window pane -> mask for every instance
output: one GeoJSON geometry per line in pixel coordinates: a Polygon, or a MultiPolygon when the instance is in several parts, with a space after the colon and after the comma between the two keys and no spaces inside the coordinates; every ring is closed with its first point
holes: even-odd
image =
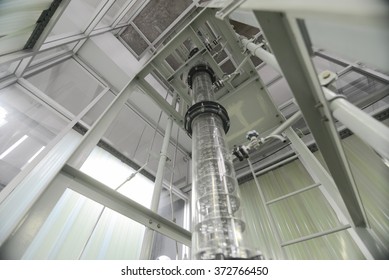
{"type": "Polygon", "coordinates": [[[10,75],[13,74],[17,67],[20,61],[13,61],[15,62],[11,62],[0,65],[0,79],[10,75]]]}
{"type": "Polygon", "coordinates": [[[150,207],[151,198],[154,187],[155,184],[141,174],[138,174],[133,178],[118,189],[117,188],[132,174],[135,170],[122,162],[106,151],[98,147],[96,147],[85,162],[80,169],[83,172],[113,189],[117,189],[117,191],[135,201],[146,207],[150,207]]]}
{"type": "Polygon", "coordinates": [[[46,61],[59,55],[67,52],[73,49],[77,43],[72,43],[65,45],[61,46],[48,50],[42,52],[36,55],[33,60],[30,66],[38,64],[44,61],[46,61]]]}
{"type": "Polygon", "coordinates": [[[29,81],[47,95],[74,114],[77,115],[103,90],[103,86],[75,61],[72,58],[62,63],[54,66],[48,69],[28,78],[29,81]]]}
{"type": "Polygon", "coordinates": [[[124,5],[127,1],[128,0],[117,0],[111,7],[107,12],[99,23],[98,22],[97,28],[103,28],[101,27],[111,26],[116,19],[119,15],[120,11],[121,12],[124,5]]]}
{"type": "Polygon", "coordinates": [[[2,0],[0,3],[0,55],[16,51],[23,49],[35,27],[38,19],[43,11],[49,7],[52,1],[50,0],[38,0],[20,1],[2,0]]]}
{"type": "Polygon", "coordinates": [[[336,88],[335,90],[338,94],[342,94],[346,96],[349,101],[353,103],[360,99],[376,92],[387,85],[373,77],[364,75],[352,70],[342,75],[330,85],[334,86],[336,88]]]}
{"type": "Polygon", "coordinates": [[[4,186],[24,168],[26,164],[32,161],[62,129],[66,126],[67,122],[57,116],[43,105],[28,96],[26,92],[18,85],[13,85],[0,90],[0,187],[4,186]]]}
{"type": "Polygon", "coordinates": [[[88,25],[91,21],[93,16],[97,11],[102,0],[73,0],[67,7],[63,14],[58,21],[51,32],[49,37],[47,41],[51,40],[53,36],[58,35],[65,35],[78,34],[84,32],[88,25]]]}

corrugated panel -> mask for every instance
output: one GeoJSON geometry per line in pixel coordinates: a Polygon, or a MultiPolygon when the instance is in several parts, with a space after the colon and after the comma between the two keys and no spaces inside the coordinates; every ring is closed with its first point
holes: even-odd
{"type": "MultiPolygon", "coordinates": [[[[383,253],[389,257],[389,169],[374,151],[374,150],[363,142],[357,136],[353,135],[343,140],[342,143],[354,177],[370,226],[379,240],[379,246],[383,253]]],[[[324,161],[320,152],[316,152],[315,155],[322,164],[324,161]]],[[[388,124],[389,120],[383,122],[388,124]]]]}
{"type": "MultiPolygon", "coordinates": [[[[274,218],[275,223],[283,242],[289,241],[312,234],[336,228],[341,225],[332,209],[318,188],[315,188],[280,201],[270,205],[270,210],[274,218]]],[[[254,182],[250,181],[241,186],[242,203],[247,224],[247,234],[249,239],[258,249],[262,250],[266,258],[275,259],[281,259],[281,249],[272,232],[269,221],[265,213],[264,207],[259,198],[257,187],[254,182]]],[[[363,255],[346,230],[342,231],[284,247],[287,259],[364,259],[363,255]]],[[[268,201],[313,184],[312,180],[300,162],[297,160],[282,167],[258,177],[259,183],[268,201]]]]}
{"type": "Polygon", "coordinates": [[[346,155],[348,160],[362,200],[362,202],[367,214],[368,221],[371,227],[380,240],[380,247],[385,254],[385,255],[389,257],[389,169],[372,149],[365,144],[357,137],[354,134],[353,136],[346,138],[343,142],[346,155]]]}

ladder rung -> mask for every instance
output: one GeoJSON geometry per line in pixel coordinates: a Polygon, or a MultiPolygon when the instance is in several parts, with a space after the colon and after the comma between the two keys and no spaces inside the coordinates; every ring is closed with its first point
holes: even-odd
{"type": "Polygon", "coordinates": [[[296,191],[290,193],[277,198],[269,201],[265,204],[269,205],[276,202],[290,197],[295,195],[306,191],[319,186],[322,184],[320,183],[316,183],[312,185],[311,185],[296,191]]]}
{"type": "Polygon", "coordinates": [[[350,228],[351,228],[351,225],[343,225],[336,228],[321,232],[320,232],[306,236],[282,243],[281,246],[282,247],[283,247],[294,244],[312,239],[326,235],[340,231],[350,228]]]}

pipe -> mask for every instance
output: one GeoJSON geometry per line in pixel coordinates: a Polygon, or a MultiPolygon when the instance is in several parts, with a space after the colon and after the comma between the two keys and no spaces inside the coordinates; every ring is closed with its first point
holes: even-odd
{"type": "Polygon", "coordinates": [[[297,111],[296,113],[284,122],[278,127],[273,131],[269,134],[272,135],[277,135],[281,133],[285,130],[290,126],[297,122],[302,116],[302,115],[301,111],[297,111]]]}
{"type": "MultiPolygon", "coordinates": [[[[325,97],[328,102],[333,116],[344,124],[359,137],[384,157],[384,158],[389,159],[389,128],[352,104],[350,102],[346,101],[344,97],[333,92],[326,87],[322,87],[325,97]]],[[[244,37],[240,36],[241,41],[245,48],[253,54],[271,66],[280,73],[282,74],[281,69],[274,55],[262,49],[260,45],[254,44],[244,37]]]]}
{"type": "MultiPolygon", "coordinates": [[[[160,154],[160,158],[159,162],[155,181],[153,194],[151,202],[150,209],[151,210],[157,213],[162,189],[163,178],[164,176],[164,171],[167,158],[167,152],[172,130],[173,119],[169,117],[167,123],[166,129],[160,154]]],[[[140,255],[140,259],[146,259],[146,260],[150,259],[153,243],[154,235],[154,231],[146,227],[140,255]]]]}
{"type": "Polygon", "coordinates": [[[266,137],[265,138],[265,142],[271,139],[277,139],[284,143],[286,142],[286,138],[280,135],[277,134],[273,135],[273,134],[266,137]]]}
{"type": "Polygon", "coordinates": [[[282,74],[281,68],[280,67],[274,55],[270,53],[263,49],[261,45],[256,44],[252,42],[246,38],[242,36],[239,36],[240,39],[245,49],[249,50],[252,55],[256,56],[266,63],[267,64],[271,66],[277,71],[282,74]]]}
{"type": "Polygon", "coordinates": [[[335,118],[341,122],[365,142],[371,146],[381,155],[385,158],[389,160],[389,128],[352,104],[346,100],[344,96],[336,94],[323,86],[323,90],[325,97],[329,104],[332,113],[335,118]]]}

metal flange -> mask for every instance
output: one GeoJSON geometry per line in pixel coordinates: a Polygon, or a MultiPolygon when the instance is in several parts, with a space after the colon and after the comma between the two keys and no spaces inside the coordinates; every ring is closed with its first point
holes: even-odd
{"type": "Polygon", "coordinates": [[[199,72],[205,72],[209,74],[213,85],[214,82],[215,84],[216,78],[216,76],[212,68],[209,66],[205,64],[197,64],[197,65],[193,67],[189,70],[187,78],[187,82],[189,87],[192,88],[192,79],[194,75],[195,74],[199,72]]]}
{"type": "Polygon", "coordinates": [[[223,106],[216,102],[212,101],[201,101],[191,106],[188,110],[185,116],[185,121],[184,126],[187,132],[191,137],[192,133],[192,123],[194,119],[198,116],[202,114],[212,113],[218,115],[221,119],[223,123],[223,128],[225,133],[227,133],[230,127],[230,120],[228,114],[226,110],[223,106]]]}

